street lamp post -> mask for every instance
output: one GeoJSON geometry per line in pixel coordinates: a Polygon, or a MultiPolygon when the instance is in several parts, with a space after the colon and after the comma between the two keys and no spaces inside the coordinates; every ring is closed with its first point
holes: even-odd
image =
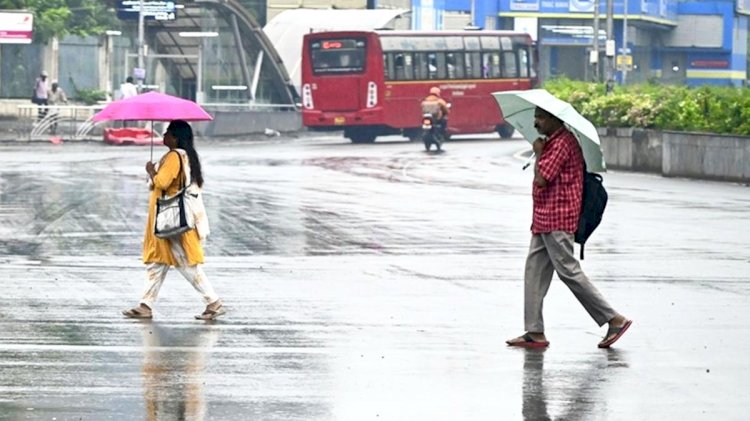
{"type": "Polygon", "coordinates": [[[179,32],[179,36],[189,38],[200,38],[198,46],[196,76],[196,103],[203,103],[204,98],[203,85],[203,40],[206,38],[211,38],[220,36],[218,32],[179,32]]]}
{"type": "Polygon", "coordinates": [[[591,64],[593,64],[593,70],[594,80],[596,83],[600,83],[599,60],[599,29],[600,25],[599,22],[600,0],[595,0],[594,3],[593,31],[593,51],[591,55],[590,60],[591,64]]]}

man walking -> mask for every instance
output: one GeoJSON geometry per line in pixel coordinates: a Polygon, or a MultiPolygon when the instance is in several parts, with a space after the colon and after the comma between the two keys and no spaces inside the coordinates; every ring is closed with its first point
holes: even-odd
{"type": "Polygon", "coordinates": [[[47,113],[48,97],[49,88],[47,80],[48,75],[47,71],[44,70],[40,72],[39,77],[35,79],[34,94],[35,102],[38,106],[38,116],[37,120],[40,121],[45,117],[47,113]]]}
{"type": "Polygon", "coordinates": [[[506,341],[507,345],[529,348],[542,348],[550,345],[545,336],[542,311],[544,299],[555,271],[599,326],[609,325],[604,338],[597,344],[601,348],[607,348],[619,339],[630,326],[632,322],[614,310],[584,274],[574,253],[574,234],[577,229],[582,204],[584,162],[581,149],[574,135],[564,126],[563,122],[542,108],[537,107],[534,116],[534,128],[547,139],[537,138],[532,145],[537,159],[534,167],[532,236],[525,268],[525,335],[506,341]]]}

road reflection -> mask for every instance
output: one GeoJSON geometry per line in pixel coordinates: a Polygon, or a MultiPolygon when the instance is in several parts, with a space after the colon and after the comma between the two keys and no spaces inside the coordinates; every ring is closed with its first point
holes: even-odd
{"type": "Polygon", "coordinates": [[[524,357],[522,393],[522,414],[524,421],[548,421],[554,419],[566,420],[591,419],[596,412],[605,408],[597,408],[597,405],[606,405],[605,386],[621,369],[629,367],[623,353],[615,349],[602,350],[594,354],[581,355],[582,360],[564,362],[562,371],[558,368],[545,370],[544,363],[546,349],[524,349],[524,357]],[[550,407],[558,407],[559,411],[559,416],[550,417],[550,407]]]}
{"type": "Polygon", "coordinates": [[[207,404],[204,390],[205,382],[205,370],[208,356],[218,340],[220,330],[209,325],[192,328],[170,327],[147,321],[141,325],[144,350],[144,358],[142,367],[146,420],[158,420],[169,419],[201,421],[207,418],[207,404]]]}
{"type": "Polygon", "coordinates": [[[524,421],[546,421],[551,420],[547,408],[547,399],[543,376],[544,372],[544,354],[547,349],[530,349],[524,351],[524,364],[522,392],[522,413],[524,421]]]}

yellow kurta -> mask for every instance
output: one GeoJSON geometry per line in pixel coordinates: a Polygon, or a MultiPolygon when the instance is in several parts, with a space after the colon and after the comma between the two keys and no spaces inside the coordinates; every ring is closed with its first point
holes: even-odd
{"type": "MultiPolygon", "coordinates": [[[[142,259],[144,263],[161,263],[175,266],[176,262],[170,249],[170,240],[160,239],[154,235],[155,211],[157,198],[161,197],[164,191],[170,196],[178,192],[180,188],[180,155],[176,152],[170,151],[161,158],[157,173],[153,180],[153,188],[150,195],[147,221],[144,235],[142,259]]],[[[196,229],[192,229],[179,237],[190,266],[204,262],[204,255],[200,240],[196,229]]],[[[188,160],[184,159],[182,165],[189,165],[188,160]]]]}

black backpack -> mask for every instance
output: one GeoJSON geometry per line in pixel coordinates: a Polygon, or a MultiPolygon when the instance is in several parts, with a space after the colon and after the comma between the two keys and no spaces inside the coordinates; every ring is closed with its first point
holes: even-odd
{"type": "Polygon", "coordinates": [[[608,200],[608,195],[603,185],[603,178],[600,174],[587,172],[584,162],[584,169],[582,203],[578,227],[573,240],[581,245],[580,254],[580,259],[584,260],[584,247],[587,240],[600,223],[608,200]]]}

